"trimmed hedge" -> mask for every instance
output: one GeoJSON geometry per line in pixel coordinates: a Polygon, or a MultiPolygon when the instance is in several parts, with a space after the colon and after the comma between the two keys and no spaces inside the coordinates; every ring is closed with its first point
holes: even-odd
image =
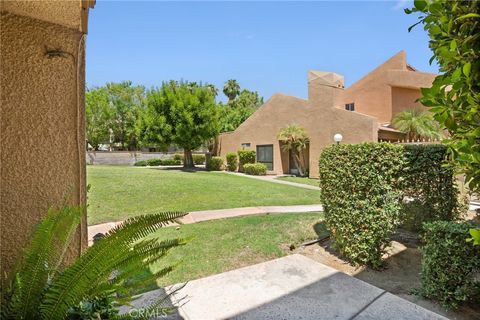
{"type": "Polygon", "coordinates": [[[424,296],[436,300],[448,309],[458,307],[459,304],[472,298],[480,293],[480,280],[475,278],[475,274],[480,272],[480,247],[472,245],[465,240],[469,235],[469,229],[473,226],[468,223],[458,223],[443,221],[439,221],[424,224],[424,245],[421,249],[423,254],[421,276],[421,288],[420,293],[424,296]]]}
{"type": "Polygon", "coordinates": [[[250,164],[252,163],[248,163],[243,166],[243,168],[245,173],[251,175],[266,175],[267,167],[262,163],[256,163],[250,164]]]}
{"type": "Polygon", "coordinates": [[[227,170],[230,171],[236,171],[237,169],[237,154],[235,153],[228,153],[226,154],[227,170]]]}
{"type": "Polygon", "coordinates": [[[184,159],[184,155],[180,154],[174,154],[173,156],[173,160],[179,161],[183,162],[184,159]]]}
{"type": "Polygon", "coordinates": [[[223,159],[220,157],[213,157],[207,162],[206,167],[206,169],[209,171],[221,171],[223,167],[223,159]]]}
{"type": "Polygon", "coordinates": [[[147,161],[145,160],[141,160],[136,162],[135,161],[134,166],[147,166],[147,161]]]}
{"type": "Polygon", "coordinates": [[[241,172],[243,172],[243,166],[248,163],[255,163],[256,159],[256,152],[253,150],[238,150],[238,154],[239,166],[238,170],[241,172]]]}
{"type": "Polygon", "coordinates": [[[153,158],[151,159],[138,161],[133,165],[136,166],[153,166],[172,165],[181,165],[181,161],[176,160],[172,159],[165,159],[153,158]]]}
{"type": "Polygon", "coordinates": [[[443,145],[404,145],[404,156],[407,164],[404,173],[405,178],[402,185],[402,190],[405,197],[410,200],[404,202],[403,207],[403,219],[406,228],[415,231],[421,230],[423,222],[429,222],[441,220],[450,221],[457,220],[464,208],[459,201],[459,193],[453,170],[451,166],[446,166],[447,146],[443,145]]]}
{"type": "Polygon", "coordinates": [[[331,233],[331,237],[341,254],[352,263],[356,265],[368,265],[374,268],[379,268],[382,264],[382,256],[390,242],[390,236],[400,222],[401,196],[399,189],[401,171],[404,166],[403,151],[402,146],[385,143],[363,143],[352,145],[333,145],[324,149],[319,160],[319,168],[321,195],[321,202],[324,207],[326,224],[331,233]]]}
{"type": "Polygon", "coordinates": [[[206,158],[204,154],[193,154],[192,157],[193,157],[193,161],[195,165],[200,165],[205,163],[205,160],[206,158]]]}

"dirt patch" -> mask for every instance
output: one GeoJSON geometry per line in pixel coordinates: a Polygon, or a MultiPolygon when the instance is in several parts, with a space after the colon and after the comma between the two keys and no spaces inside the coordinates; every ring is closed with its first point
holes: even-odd
{"type": "Polygon", "coordinates": [[[378,271],[362,267],[355,267],[340,258],[329,241],[318,244],[296,249],[296,252],[304,255],[312,259],[371,284],[432,311],[445,316],[451,319],[461,320],[480,319],[480,305],[466,305],[455,311],[446,312],[441,306],[436,303],[417,296],[411,293],[411,290],[420,286],[421,254],[418,248],[409,243],[408,246],[394,240],[386,258],[386,266],[384,270],[378,271]]]}

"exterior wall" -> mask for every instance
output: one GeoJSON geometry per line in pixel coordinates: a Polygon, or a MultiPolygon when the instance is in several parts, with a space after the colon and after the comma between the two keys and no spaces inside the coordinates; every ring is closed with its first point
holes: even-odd
{"type": "MultiPolygon", "coordinates": [[[[49,207],[62,205],[66,200],[72,204],[85,204],[86,199],[85,184],[85,170],[84,67],[84,45],[83,34],[78,30],[2,11],[0,28],[1,112],[0,156],[1,160],[0,178],[1,228],[1,260],[2,272],[10,270],[21,249],[28,240],[33,227],[46,213],[49,207]],[[64,51],[62,56],[48,56],[45,48],[64,51]]],[[[73,245],[67,254],[67,260],[79,255],[87,245],[86,214],[73,240],[73,245]]]]}
{"type": "Polygon", "coordinates": [[[323,105],[310,105],[309,101],[282,94],[275,94],[235,131],[220,135],[220,156],[225,157],[226,153],[239,151],[242,143],[251,143],[251,149],[255,150],[257,145],[273,144],[274,152],[274,167],[271,173],[282,174],[288,170],[288,154],[282,153],[277,136],[279,130],[290,124],[298,124],[305,128],[310,138],[309,159],[310,177],[318,177],[318,160],[321,150],[328,145],[333,144],[333,135],[340,132],[344,138],[344,143],[354,143],[377,140],[377,122],[373,118],[355,113],[323,105]]]}
{"type": "MultiPolygon", "coordinates": [[[[133,165],[136,161],[146,160],[154,158],[167,159],[171,159],[173,155],[177,153],[183,155],[183,151],[179,152],[144,152],[136,151],[138,152],[118,151],[88,151],[86,154],[86,163],[93,165],[133,165]]],[[[205,152],[193,152],[193,154],[205,154],[205,152]]]]}
{"type": "Polygon", "coordinates": [[[392,87],[392,103],[391,101],[392,109],[392,114],[395,115],[398,113],[408,109],[415,109],[426,110],[426,107],[415,101],[421,97],[421,92],[417,89],[404,88],[398,87],[392,87]]]}

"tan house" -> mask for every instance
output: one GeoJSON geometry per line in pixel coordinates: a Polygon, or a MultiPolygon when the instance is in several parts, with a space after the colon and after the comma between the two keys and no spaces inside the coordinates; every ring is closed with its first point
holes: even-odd
{"type": "Polygon", "coordinates": [[[342,143],[354,143],[383,140],[393,141],[402,139],[404,135],[388,126],[394,115],[403,110],[414,108],[425,108],[415,101],[421,96],[420,88],[430,86],[436,74],[420,72],[407,64],[405,51],[401,51],[348,88],[344,90],[344,78],[333,72],[310,71],[308,75],[308,99],[303,99],[279,93],[275,94],[250,117],[235,130],[221,135],[219,153],[223,157],[230,152],[235,152],[240,149],[252,149],[257,151],[257,161],[266,164],[270,174],[296,173],[289,153],[281,150],[281,145],[277,137],[280,130],[290,124],[297,124],[305,128],[310,138],[310,143],[302,156],[311,177],[318,177],[318,170],[317,166],[319,154],[324,147],[333,143],[333,136],[339,132],[343,137],[342,143]]]}
{"type": "MultiPolygon", "coordinates": [[[[49,207],[62,205],[65,201],[77,205],[84,205],[86,201],[84,93],[85,83],[85,38],[89,8],[93,7],[95,0],[77,0],[63,1],[43,0],[39,1],[0,1],[0,65],[1,75],[0,96],[1,100],[0,127],[0,149],[1,155],[0,180],[1,272],[2,276],[12,268],[15,260],[27,241],[34,225],[46,214],[49,207]]],[[[67,259],[78,256],[87,245],[86,214],[71,246],[67,259]]]]}

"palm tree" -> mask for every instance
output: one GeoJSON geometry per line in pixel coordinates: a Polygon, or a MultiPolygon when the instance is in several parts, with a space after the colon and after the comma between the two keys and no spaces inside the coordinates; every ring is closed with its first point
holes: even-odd
{"type": "Polygon", "coordinates": [[[232,101],[239,95],[240,91],[240,86],[236,80],[232,79],[229,79],[225,84],[223,89],[223,93],[228,97],[230,103],[232,101]]]}
{"type": "Polygon", "coordinates": [[[393,118],[392,123],[394,128],[402,132],[406,133],[409,140],[426,139],[441,139],[443,135],[439,127],[439,125],[434,119],[431,113],[427,111],[421,111],[417,109],[409,109],[399,113],[393,118]]]}
{"type": "Polygon", "coordinates": [[[305,172],[301,158],[302,151],[306,148],[309,141],[308,136],[304,128],[296,124],[292,124],[280,130],[278,134],[278,138],[282,143],[282,150],[292,152],[294,165],[302,177],[305,173],[305,172]]]}

